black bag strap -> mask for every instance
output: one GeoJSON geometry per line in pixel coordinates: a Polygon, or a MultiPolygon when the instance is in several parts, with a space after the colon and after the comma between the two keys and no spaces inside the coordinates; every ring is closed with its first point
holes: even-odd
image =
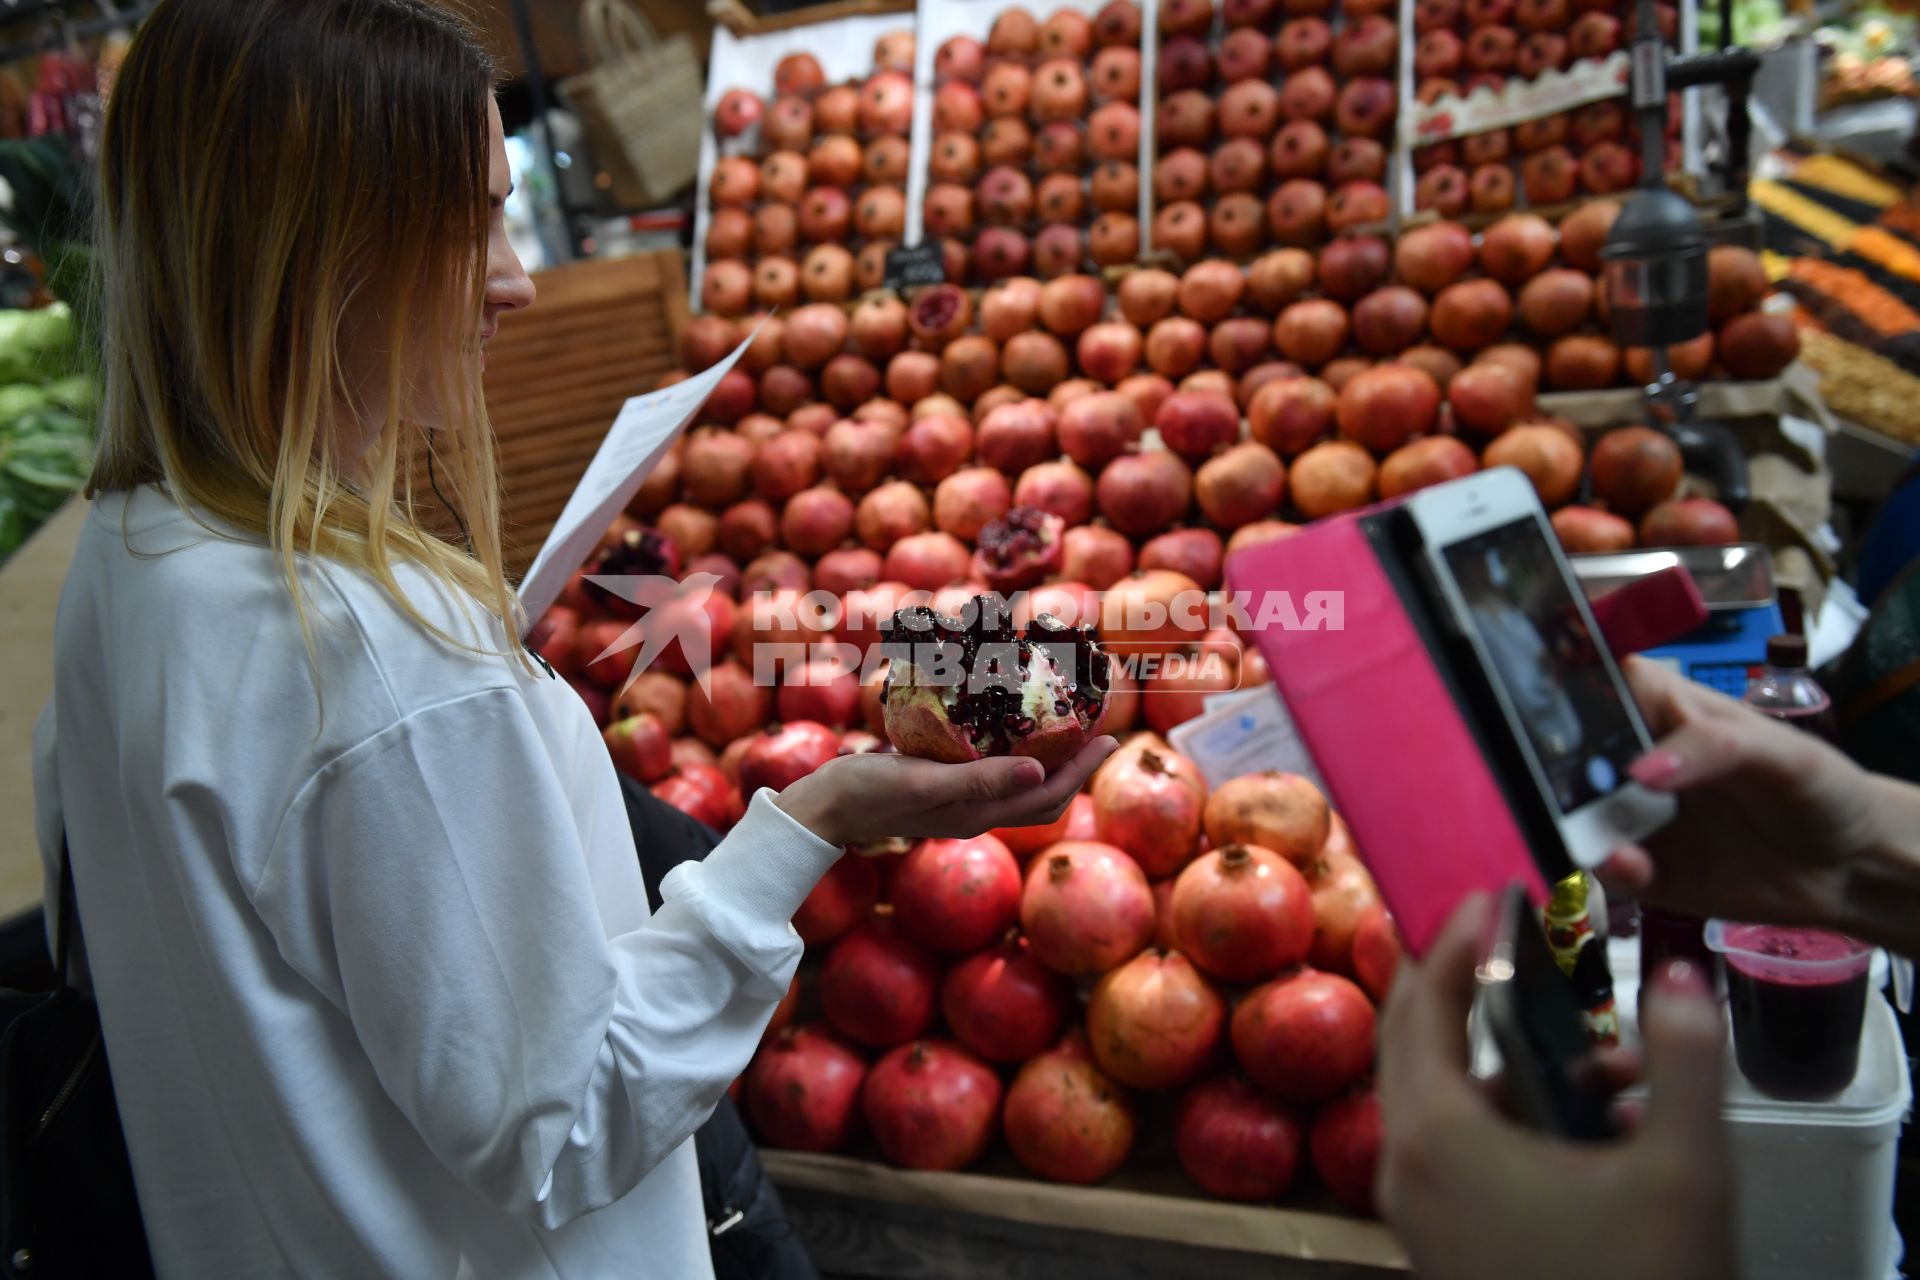
{"type": "Polygon", "coordinates": [[[67,840],[63,830],[61,841],[60,868],[56,885],[54,954],[57,988],[59,992],[70,992],[72,988],[68,965],[71,932],[78,928],[76,897],[67,840]]]}

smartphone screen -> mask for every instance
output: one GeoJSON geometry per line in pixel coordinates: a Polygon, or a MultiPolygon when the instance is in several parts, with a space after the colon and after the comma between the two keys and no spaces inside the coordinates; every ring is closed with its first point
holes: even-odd
{"type": "Polygon", "coordinates": [[[1444,556],[1466,606],[1466,621],[1473,627],[1529,741],[1553,803],[1563,817],[1613,792],[1627,779],[1627,766],[1645,748],[1635,722],[1622,702],[1620,690],[1536,518],[1526,516],[1446,545],[1444,556]]]}

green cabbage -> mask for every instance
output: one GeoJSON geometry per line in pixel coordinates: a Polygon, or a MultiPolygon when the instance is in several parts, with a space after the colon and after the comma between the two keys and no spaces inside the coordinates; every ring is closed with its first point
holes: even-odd
{"type": "Polygon", "coordinates": [[[0,384],[45,380],[71,373],[76,366],[78,354],[70,310],[63,304],[57,303],[35,310],[0,310],[0,384]]]}

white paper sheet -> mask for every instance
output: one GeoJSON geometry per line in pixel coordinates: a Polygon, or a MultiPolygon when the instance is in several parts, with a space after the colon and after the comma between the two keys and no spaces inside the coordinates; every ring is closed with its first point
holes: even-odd
{"type": "Polygon", "coordinates": [[[706,371],[673,385],[626,401],[523,580],[519,593],[529,626],[542,615],[558,596],[572,573],[584,563],[613,519],[622,511],[649,474],[760,331],[758,326],[724,359],[706,371]]]}
{"type": "Polygon", "coordinates": [[[1203,714],[1175,727],[1168,735],[1170,746],[1195,762],[1213,789],[1236,777],[1265,770],[1279,770],[1303,775],[1323,791],[1327,789],[1274,684],[1207,697],[1203,714]]]}

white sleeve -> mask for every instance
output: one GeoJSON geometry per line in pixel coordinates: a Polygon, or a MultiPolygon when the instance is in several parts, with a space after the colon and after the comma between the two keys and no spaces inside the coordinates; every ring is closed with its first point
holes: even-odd
{"type": "Polygon", "coordinates": [[[565,791],[523,702],[510,690],[486,690],[416,713],[328,765],[307,784],[275,842],[253,900],[290,963],[344,1009],[384,1090],[443,1163],[489,1201],[553,1227],[624,1196],[704,1122],[729,1082],[745,1067],[802,951],[789,917],[841,851],[808,832],[761,793],[737,827],[702,863],[683,865],[665,878],[663,909],[634,932],[607,941],[565,791]]]}

